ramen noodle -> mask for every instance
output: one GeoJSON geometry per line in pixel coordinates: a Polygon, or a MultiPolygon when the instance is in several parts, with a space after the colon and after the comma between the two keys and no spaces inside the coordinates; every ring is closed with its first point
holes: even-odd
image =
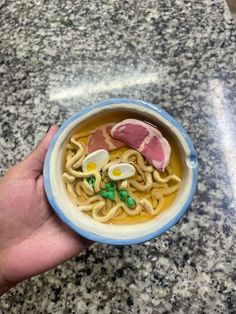
{"type": "Polygon", "coordinates": [[[173,170],[171,158],[167,167],[162,172],[157,169],[143,156],[141,152],[124,143],[123,146],[111,150],[99,149],[91,153],[88,152],[88,144],[95,130],[94,128],[83,132],[76,133],[71,136],[65,148],[63,179],[70,197],[77,206],[79,210],[89,215],[98,222],[105,223],[134,223],[148,220],[156,216],[169,205],[176,195],[181,185],[181,177],[173,170]]]}

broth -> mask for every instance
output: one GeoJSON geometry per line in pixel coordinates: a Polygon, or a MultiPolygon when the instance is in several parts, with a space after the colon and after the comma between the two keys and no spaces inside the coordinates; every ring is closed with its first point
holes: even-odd
{"type": "MultiPolygon", "coordinates": [[[[144,121],[143,115],[135,113],[130,110],[115,111],[111,109],[111,110],[97,114],[94,116],[89,118],[89,121],[82,121],[79,126],[73,130],[71,136],[77,133],[85,132],[94,130],[98,127],[103,125],[107,123],[117,123],[129,118],[136,119],[144,121]]],[[[160,124],[155,123],[152,119],[144,120],[148,123],[158,128],[169,143],[171,148],[171,154],[169,166],[173,169],[174,174],[182,180],[183,170],[183,165],[180,157],[181,153],[179,149],[178,144],[171,133],[164,127],[160,124]]],[[[110,219],[108,223],[115,224],[130,224],[144,222],[156,217],[146,212],[141,212],[140,214],[133,216],[128,216],[121,220],[113,219],[115,218],[110,219]]],[[[173,193],[164,197],[164,201],[161,207],[161,211],[163,211],[171,205],[175,199],[179,191],[178,190],[173,193]]],[[[121,154],[130,147],[126,146],[109,152],[112,157],[112,154],[116,154],[123,155],[121,154]]],[[[66,153],[65,151],[63,162],[63,172],[66,171],[66,153]]],[[[140,198],[144,197],[148,192],[137,192],[136,195],[140,198]]],[[[87,141],[87,138],[82,138],[78,140],[86,145],[87,141]]],[[[86,214],[92,216],[91,212],[86,212],[86,214]]]]}

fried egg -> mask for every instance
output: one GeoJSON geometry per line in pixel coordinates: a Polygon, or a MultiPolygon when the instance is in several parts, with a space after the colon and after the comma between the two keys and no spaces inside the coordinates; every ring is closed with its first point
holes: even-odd
{"type": "Polygon", "coordinates": [[[130,177],[134,175],[136,171],[134,167],[134,166],[130,165],[132,164],[126,163],[121,163],[117,164],[110,166],[108,170],[108,174],[109,178],[115,181],[118,180],[122,180],[130,177]]]}
{"type": "Polygon", "coordinates": [[[109,152],[104,149],[99,149],[89,154],[85,157],[83,162],[82,165],[82,169],[84,172],[88,172],[96,170],[96,171],[100,171],[105,164],[109,161],[109,152]]]}

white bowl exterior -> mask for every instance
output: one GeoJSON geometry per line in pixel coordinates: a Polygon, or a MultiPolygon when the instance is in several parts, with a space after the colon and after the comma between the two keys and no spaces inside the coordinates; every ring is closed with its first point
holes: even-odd
{"type": "Polygon", "coordinates": [[[193,171],[197,166],[197,162],[184,136],[177,127],[167,120],[160,114],[146,107],[142,107],[138,104],[133,103],[129,104],[120,102],[122,103],[112,103],[109,107],[109,104],[104,107],[96,108],[79,117],[65,127],[62,133],[58,137],[50,154],[49,167],[49,174],[45,173],[47,177],[45,186],[49,201],[61,218],[75,230],[88,238],[102,242],[114,244],[125,244],[143,242],[141,239],[148,239],[158,234],[158,230],[162,233],[163,228],[169,229],[167,224],[172,224],[185,205],[186,201],[192,192],[193,186],[193,171]],[[121,109],[123,105],[125,109],[135,111],[146,116],[148,115],[159,123],[161,123],[175,134],[182,146],[184,165],[185,170],[184,172],[183,183],[174,202],[169,207],[149,221],[136,224],[109,224],[101,223],[96,221],[88,215],[78,210],[77,206],[70,198],[66,190],[62,177],[62,163],[64,147],[69,135],[81,122],[103,111],[121,109]],[[50,181],[51,188],[49,194],[47,187],[50,181]],[[61,212],[57,212],[59,207],[61,212]]]}

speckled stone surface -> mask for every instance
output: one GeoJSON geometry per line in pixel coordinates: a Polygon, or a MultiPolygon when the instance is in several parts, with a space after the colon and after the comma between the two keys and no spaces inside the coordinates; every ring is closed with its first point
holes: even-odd
{"type": "Polygon", "coordinates": [[[20,0],[13,1],[1,0],[0,7],[0,173],[2,176],[7,168],[24,157],[34,146],[52,123],[60,123],[80,108],[109,97],[123,97],[136,98],[159,104],[182,123],[192,139],[197,151],[199,160],[199,177],[198,190],[190,209],[176,226],[160,237],[144,244],[135,246],[119,247],[97,244],[83,254],[47,273],[22,283],[3,296],[0,302],[0,313],[87,313],[91,314],[98,313],[236,313],[236,153],[236,30],[224,1],[198,0],[96,1],[20,0]]]}

